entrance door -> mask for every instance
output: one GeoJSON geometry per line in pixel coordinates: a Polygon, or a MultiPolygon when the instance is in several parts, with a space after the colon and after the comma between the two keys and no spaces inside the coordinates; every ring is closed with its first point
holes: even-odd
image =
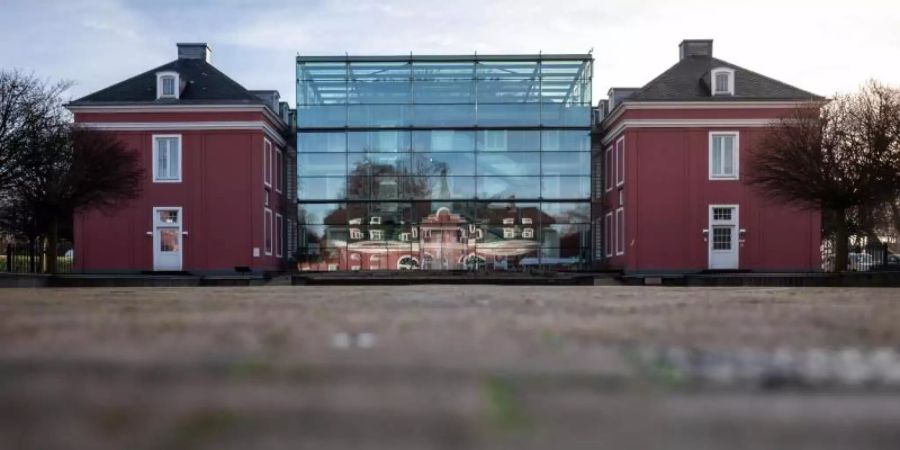
{"type": "Polygon", "coordinates": [[[738,205],[711,205],[709,215],[708,253],[709,269],[737,269],[739,265],[738,226],[738,205]]]}
{"type": "Polygon", "coordinates": [[[183,253],[182,238],[182,207],[155,207],[153,211],[153,225],[154,271],[182,271],[182,257],[183,253]]]}

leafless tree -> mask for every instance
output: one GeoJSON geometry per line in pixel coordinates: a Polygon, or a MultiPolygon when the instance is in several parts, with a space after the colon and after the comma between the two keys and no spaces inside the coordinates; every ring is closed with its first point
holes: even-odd
{"type": "Polygon", "coordinates": [[[24,147],[29,135],[52,124],[60,122],[60,117],[67,114],[61,106],[62,100],[61,95],[72,83],[60,82],[53,84],[44,82],[31,75],[14,70],[0,70],[0,199],[6,190],[17,181],[21,174],[24,147]]]}
{"type": "Polygon", "coordinates": [[[93,209],[112,210],[126,201],[137,197],[141,191],[143,173],[137,152],[129,149],[111,134],[100,131],[82,128],[66,122],[60,122],[46,127],[28,138],[27,152],[22,155],[22,174],[11,191],[16,204],[26,209],[33,219],[26,222],[37,228],[37,232],[47,237],[47,268],[50,273],[56,272],[57,248],[61,223],[68,226],[74,213],[93,209]]]}
{"type": "Polygon", "coordinates": [[[835,245],[835,270],[843,270],[847,267],[849,234],[848,217],[852,212],[886,204],[900,189],[900,90],[885,86],[873,81],[867,84],[857,94],[838,96],[827,103],[797,109],[774,125],[749,156],[748,182],[772,198],[807,208],[820,209],[833,224],[835,245]]]}

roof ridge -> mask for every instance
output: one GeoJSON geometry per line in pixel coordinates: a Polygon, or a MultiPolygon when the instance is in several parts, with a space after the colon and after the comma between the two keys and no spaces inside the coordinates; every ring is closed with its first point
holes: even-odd
{"type": "Polygon", "coordinates": [[[777,83],[789,88],[808,94],[812,98],[825,98],[819,95],[797,87],[782,81],[738,65],[715,57],[710,57],[710,59],[733,67],[765,79],[769,81],[777,83]]]}

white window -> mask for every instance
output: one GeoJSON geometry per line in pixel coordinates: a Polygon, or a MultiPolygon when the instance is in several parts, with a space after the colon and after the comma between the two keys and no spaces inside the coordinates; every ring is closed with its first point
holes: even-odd
{"type": "Polygon", "coordinates": [[[361,266],[357,265],[352,265],[351,267],[350,265],[350,270],[353,271],[359,271],[361,270],[361,266]]]}
{"type": "Polygon", "coordinates": [[[283,230],[283,216],[276,213],[275,245],[276,256],[280,258],[283,254],[283,240],[282,236],[283,230]]]}
{"type": "Polygon", "coordinates": [[[410,233],[408,232],[403,232],[399,234],[400,241],[406,242],[410,241],[410,233]]]}
{"type": "Polygon", "coordinates": [[[734,95],[734,70],[727,68],[716,68],[711,71],[712,94],[715,96],[720,95],[734,95]]]}
{"type": "Polygon", "coordinates": [[[611,257],[613,254],[613,238],[614,234],[613,232],[612,213],[607,213],[605,216],[605,221],[604,226],[605,236],[604,243],[605,253],[607,257],[611,257]]]}
{"type": "Polygon", "coordinates": [[[514,238],[515,236],[515,229],[510,227],[505,227],[507,228],[503,228],[503,238],[508,239],[514,238]]]}
{"type": "Polygon", "coordinates": [[[273,243],[272,231],[273,223],[272,210],[265,208],[264,211],[264,253],[267,255],[272,255],[273,243]]]}
{"type": "Polygon", "coordinates": [[[363,234],[359,229],[355,228],[350,228],[350,238],[356,240],[363,239],[363,234]]]}
{"type": "Polygon", "coordinates": [[[522,220],[522,224],[531,224],[533,223],[532,218],[526,217],[524,217],[520,220],[522,220]]]}
{"type": "Polygon", "coordinates": [[[505,225],[510,225],[514,224],[515,220],[514,218],[504,218],[501,222],[505,225]]]}
{"type": "Polygon", "coordinates": [[[283,156],[281,150],[276,150],[275,153],[276,158],[275,160],[275,164],[274,181],[276,192],[282,192],[283,188],[283,156]]]}
{"type": "Polygon", "coordinates": [[[178,72],[160,72],[156,74],[157,76],[157,99],[167,98],[174,99],[179,99],[179,84],[180,84],[178,72]]]}
{"type": "Polygon", "coordinates": [[[507,147],[507,134],[506,130],[484,130],[484,150],[489,151],[506,151],[507,147]]]}
{"type": "Polygon", "coordinates": [[[709,135],[709,179],[739,179],[739,136],[738,132],[711,132],[709,135]]]}
{"type": "Polygon", "coordinates": [[[361,225],[362,223],[362,218],[354,218],[349,220],[349,225],[361,225]]]}
{"type": "Polygon", "coordinates": [[[615,245],[616,255],[623,255],[625,252],[625,226],[624,209],[619,207],[616,211],[616,221],[615,228],[616,240],[615,245]]]}
{"type": "Polygon", "coordinates": [[[605,181],[606,191],[611,191],[613,184],[613,147],[608,147],[605,152],[605,181]]]}
{"type": "Polygon", "coordinates": [[[524,228],[522,232],[522,238],[529,239],[533,238],[534,236],[534,232],[533,228],[524,228]]]}
{"type": "Polygon", "coordinates": [[[273,162],[272,145],[269,140],[264,138],[263,157],[263,174],[264,184],[267,186],[271,186],[272,180],[272,166],[273,162]]]}
{"type": "Polygon", "coordinates": [[[384,239],[384,231],[382,230],[369,230],[370,238],[372,240],[379,240],[379,241],[384,239]]]}
{"type": "Polygon", "coordinates": [[[615,157],[616,186],[624,185],[625,179],[625,148],[624,137],[618,140],[616,144],[615,157]]]}
{"type": "Polygon", "coordinates": [[[181,135],[153,135],[153,178],[154,182],[181,182],[181,135]]]}
{"type": "Polygon", "coordinates": [[[381,217],[379,216],[372,216],[370,219],[370,224],[373,225],[380,225],[381,223],[381,217]]]}

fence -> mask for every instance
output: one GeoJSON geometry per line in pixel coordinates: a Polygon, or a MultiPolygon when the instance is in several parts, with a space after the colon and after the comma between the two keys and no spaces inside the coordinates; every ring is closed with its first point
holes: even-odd
{"type": "MultiPolygon", "coordinates": [[[[47,262],[43,242],[39,240],[32,243],[24,242],[16,242],[8,243],[2,247],[3,251],[0,255],[0,271],[18,273],[41,273],[46,272],[47,262]]],[[[57,272],[67,273],[72,271],[74,255],[71,243],[63,242],[58,245],[57,272]]]]}
{"type": "MultiPolygon", "coordinates": [[[[860,272],[878,270],[900,270],[900,256],[891,251],[892,245],[888,244],[896,241],[892,236],[879,242],[867,243],[865,239],[850,239],[856,243],[849,246],[847,271],[860,272]]],[[[822,271],[834,271],[834,245],[832,241],[822,241],[822,271]]]]}

